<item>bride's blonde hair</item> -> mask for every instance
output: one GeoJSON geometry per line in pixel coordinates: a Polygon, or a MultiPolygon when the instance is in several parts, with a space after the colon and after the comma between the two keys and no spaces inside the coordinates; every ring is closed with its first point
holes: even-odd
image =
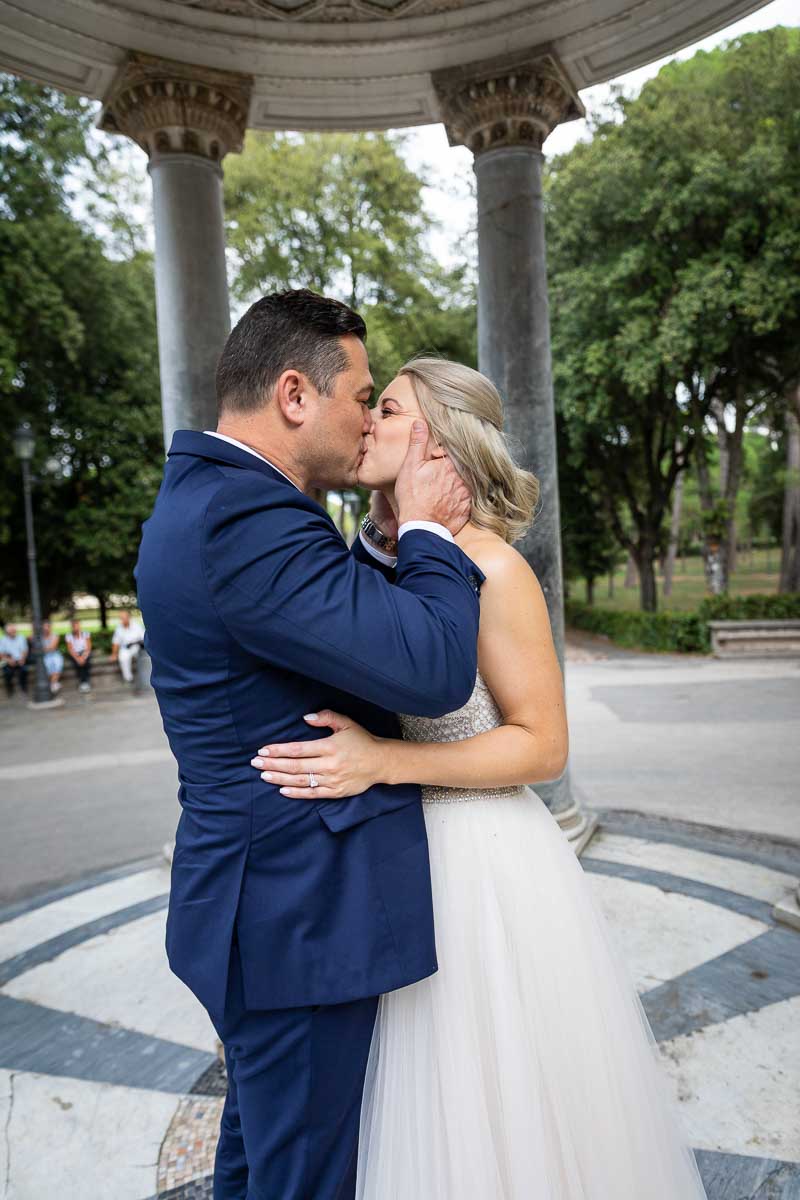
{"type": "Polygon", "coordinates": [[[408,377],[423,415],[436,441],[448,454],[472,495],[471,521],[477,526],[497,533],[509,544],[521,538],[533,522],[540,491],[539,482],[534,475],[516,465],[509,450],[503,428],[502,402],[496,388],[484,375],[462,364],[431,356],[418,356],[406,363],[397,374],[408,377]]]}

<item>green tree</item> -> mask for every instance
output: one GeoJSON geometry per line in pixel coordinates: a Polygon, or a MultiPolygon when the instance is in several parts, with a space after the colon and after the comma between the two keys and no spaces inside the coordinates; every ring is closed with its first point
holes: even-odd
{"type": "Polygon", "coordinates": [[[641,196],[656,189],[659,169],[645,157],[635,155],[625,142],[625,126],[609,123],[595,128],[593,140],[554,161],[547,175],[547,202],[554,382],[558,411],[569,433],[570,453],[576,469],[582,471],[620,544],[632,554],[638,569],[642,609],[656,609],[655,558],[662,548],[662,529],[674,482],[694,441],[678,396],[679,376],[667,366],[657,344],[663,311],[669,293],[671,273],[651,235],[652,208],[643,204],[641,196]],[[679,438],[684,450],[675,449],[679,438]]]}
{"type": "Polygon", "coordinates": [[[322,292],[334,290],[354,308],[377,302],[400,304],[413,302],[426,278],[437,274],[436,266],[422,244],[430,223],[423,209],[421,180],[409,170],[401,156],[401,139],[387,134],[294,134],[250,132],[242,154],[230,160],[225,176],[225,205],[229,242],[238,264],[234,288],[243,297],[281,287],[306,286],[322,292]]]}
{"type": "Polygon", "coordinates": [[[367,321],[370,362],[379,387],[386,384],[403,361],[417,351],[430,350],[471,363],[476,356],[475,285],[468,265],[448,272],[433,259],[427,241],[432,224],[424,209],[423,182],[403,161],[401,137],[384,134],[293,134],[250,132],[242,155],[228,161],[225,180],[227,235],[235,270],[233,290],[244,301],[274,289],[303,286],[338,297],[359,310],[367,321]]]}
{"type": "Polygon", "coordinates": [[[604,506],[598,502],[598,497],[583,468],[580,456],[571,453],[568,429],[562,417],[557,414],[557,439],[559,447],[559,498],[561,514],[561,533],[563,568],[564,577],[568,584],[575,579],[583,579],[586,587],[586,600],[589,605],[594,604],[594,589],[596,580],[614,569],[620,561],[621,551],[604,506]]]}
{"type": "Polygon", "coordinates": [[[695,458],[708,552],[714,535],[721,537],[722,586],[740,478],[744,429],[767,405],[778,402],[800,366],[800,168],[797,153],[797,114],[800,104],[800,30],[774,29],[665,67],[635,100],[616,99],[614,119],[599,122],[590,143],[553,162],[548,189],[554,320],[554,352],[559,402],[583,448],[588,471],[609,482],[609,513],[620,538],[625,538],[621,509],[628,509],[634,534],[626,541],[639,566],[644,609],[657,606],[653,558],[662,543],[664,517],[681,459],[675,439],[695,458]],[[725,463],[716,492],[710,473],[710,442],[718,437],[725,463]]]}
{"type": "MultiPolygon", "coordinates": [[[[87,104],[15,79],[0,78],[0,143],[3,149],[0,183],[0,415],[9,434],[22,418],[31,421],[37,437],[35,508],[42,593],[47,607],[66,601],[75,590],[91,590],[103,599],[109,591],[130,592],[141,523],[150,510],[160,474],[163,451],[159,402],[152,265],[146,253],[115,261],[106,257],[101,241],[74,218],[68,204],[71,173],[91,173],[93,157],[85,142],[93,113],[87,104]]],[[[0,448],[0,546],[0,597],[16,607],[28,602],[25,543],[18,468],[8,437],[0,448]]]]}

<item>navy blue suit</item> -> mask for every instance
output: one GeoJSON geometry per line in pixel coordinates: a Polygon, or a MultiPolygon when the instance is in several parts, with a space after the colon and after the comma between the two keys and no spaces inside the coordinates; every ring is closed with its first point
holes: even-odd
{"type": "Polygon", "coordinates": [[[408,531],[400,542],[394,583],[358,544],[351,553],[327,513],[271,466],[235,446],[201,433],[176,432],[153,514],[144,525],[136,577],[155,689],[165,729],[179,768],[181,814],[177,830],[167,931],[169,965],[205,1005],[226,1047],[230,1084],[217,1167],[219,1200],[346,1200],[351,1194],[358,1106],[376,996],[433,974],[436,964],[427,843],[418,786],[376,786],[345,800],[313,802],[285,798],[248,764],[258,745],[326,736],[303,722],[303,714],[328,707],[344,712],[379,736],[400,736],[396,711],[436,717],[464,705],[475,684],[481,572],[456,545],[427,531],[408,531]]]}

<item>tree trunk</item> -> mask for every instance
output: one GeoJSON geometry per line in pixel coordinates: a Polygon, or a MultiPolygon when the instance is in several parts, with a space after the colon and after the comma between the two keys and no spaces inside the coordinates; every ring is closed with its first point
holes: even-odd
{"type": "Polygon", "coordinates": [[[614,598],[614,572],[612,568],[608,573],[608,598],[614,598]]]}
{"type": "Polygon", "coordinates": [[[640,607],[643,612],[657,612],[657,585],[655,569],[655,538],[646,537],[639,540],[636,552],[636,563],[639,575],[640,593],[640,607]]]}
{"type": "MultiPolygon", "coordinates": [[[[675,563],[679,539],[684,479],[684,471],[680,471],[676,478],[673,496],[669,542],[664,569],[663,594],[666,598],[671,595],[675,563]]],[[[676,450],[680,451],[680,440],[676,439],[676,450]]]]}
{"type": "MultiPolygon", "coordinates": [[[[698,488],[701,512],[705,516],[712,512],[714,505],[714,497],[705,446],[702,433],[698,437],[697,449],[695,458],[698,483],[698,488]]],[[[721,593],[722,566],[719,552],[720,546],[705,532],[702,541],[702,550],[706,587],[714,595],[721,593]]],[[[695,420],[699,431],[703,425],[695,410],[695,420]]]]}
{"type": "MultiPolygon", "coordinates": [[[[782,552],[780,572],[779,591],[783,593],[800,592],[800,421],[794,412],[790,411],[787,414],[787,455],[782,527],[782,552]]],[[[800,389],[798,389],[797,400],[800,408],[800,389]]]]}
{"type": "Polygon", "coordinates": [[[744,381],[740,378],[737,382],[735,413],[735,424],[733,432],[725,435],[726,454],[724,480],[721,478],[721,493],[728,507],[729,515],[724,543],[725,563],[725,582],[727,588],[736,565],[737,538],[736,519],[736,507],[741,480],[743,457],[743,438],[748,409],[744,381]]]}
{"type": "Polygon", "coordinates": [[[638,579],[638,568],[633,554],[629,552],[624,583],[624,587],[628,589],[636,587],[638,579]]]}
{"type": "Polygon", "coordinates": [[[703,554],[706,585],[709,592],[715,596],[724,594],[727,590],[727,580],[725,574],[725,557],[723,551],[723,543],[712,539],[706,538],[703,545],[703,554]]]}
{"type": "Polygon", "coordinates": [[[106,595],[101,593],[98,597],[101,627],[103,630],[107,629],[107,610],[108,600],[106,595]]]}
{"type": "Polygon", "coordinates": [[[588,606],[594,606],[594,586],[595,582],[594,577],[586,577],[585,581],[586,591],[586,602],[588,606]]]}

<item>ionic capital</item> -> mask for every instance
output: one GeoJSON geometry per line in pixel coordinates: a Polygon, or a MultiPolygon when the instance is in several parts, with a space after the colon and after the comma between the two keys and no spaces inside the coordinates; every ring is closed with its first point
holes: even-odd
{"type": "Polygon", "coordinates": [[[134,52],[120,69],[105,104],[100,124],[101,129],[130,137],[155,161],[163,154],[188,153],[219,163],[228,152],[241,150],[247,123],[253,78],[235,73],[193,66],[134,52]]]}
{"type": "Polygon", "coordinates": [[[550,50],[539,48],[434,73],[433,82],[450,145],[466,145],[476,156],[493,148],[521,145],[540,150],[545,139],[557,124],[584,116],[585,109],[562,66],[550,50]]]}

